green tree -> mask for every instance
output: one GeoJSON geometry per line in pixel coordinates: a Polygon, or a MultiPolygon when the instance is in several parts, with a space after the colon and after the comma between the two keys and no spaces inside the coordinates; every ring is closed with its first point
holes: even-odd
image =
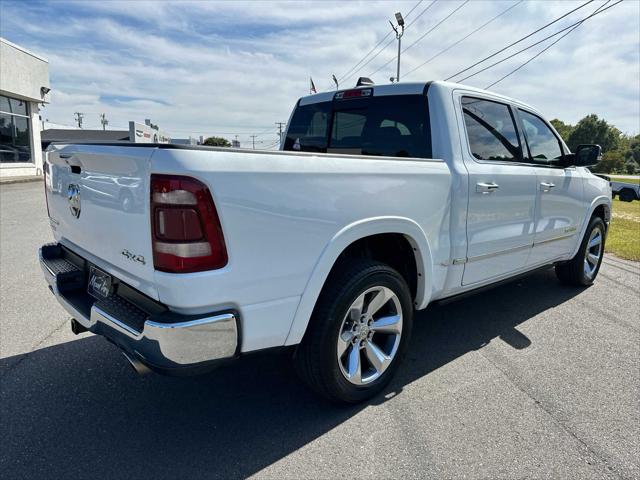
{"type": "Polygon", "coordinates": [[[629,148],[625,154],[628,160],[629,158],[633,159],[636,163],[640,165],[640,134],[634,137],[630,138],[629,144],[629,148]]]}
{"type": "Polygon", "coordinates": [[[633,158],[629,159],[625,162],[625,172],[628,174],[637,174],[640,170],[640,166],[633,158]]]}
{"type": "Polygon", "coordinates": [[[597,173],[626,173],[624,154],[619,150],[615,150],[604,153],[601,161],[591,169],[593,171],[597,173]]]}
{"type": "Polygon", "coordinates": [[[566,143],[568,140],[569,136],[575,127],[562,121],[558,119],[554,119],[550,121],[550,122],[566,143]]]}
{"type": "Polygon", "coordinates": [[[617,148],[621,139],[621,132],[616,128],[594,114],[590,114],[579,121],[568,136],[567,143],[570,149],[574,151],[579,144],[599,144],[605,153],[617,148]]]}
{"type": "Polygon", "coordinates": [[[208,146],[229,147],[231,146],[231,143],[226,139],[222,137],[211,136],[213,137],[208,137],[204,142],[203,144],[208,146]]]}

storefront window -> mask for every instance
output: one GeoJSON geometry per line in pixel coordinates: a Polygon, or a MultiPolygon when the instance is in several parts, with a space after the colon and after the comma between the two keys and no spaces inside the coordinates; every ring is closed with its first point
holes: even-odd
{"type": "Polygon", "coordinates": [[[0,95],[0,163],[21,162],[31,162],[30,135],[27,102],[3,96],[0,95]]]}

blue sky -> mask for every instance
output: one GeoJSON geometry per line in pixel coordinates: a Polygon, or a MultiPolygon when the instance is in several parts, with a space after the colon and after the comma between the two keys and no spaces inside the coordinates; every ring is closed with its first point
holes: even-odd
{"type": "MultiPolygon", "coordinates": [[[[49,59],[53,101],[43,111],[43,117],[58,123],[73,124],[73,111],[84,111],[86,128],[99,128],[99,114],[105,112],[112,128],[125,128],[128,121],[149,118],[176,137],[216,134],[247,141],[250,134],[259,133],[259,144],[266,147],[276,140],[274,122],[286,121],[297,98],[307,94],[310,75],[320,90],[331,87],[331,73],[341,77],[389,31],[389,20],[395,11],[409,12],[419,0],[392,2],[277,2],[263,1],[241,2],[64,1],[40,2],[0,0],[0,35],[49,59]]],[[[640,132],[640,1],[629,0],[588,21],[523,69],[491,88],[536,106],[550,118],[557,117],[572,123],[592,111],[630,134],[640,132]]],[[[585,2],[525,0],[483,29],[402,80],[419,81],[445,78],[585,2]]],[[[403,54],[402,71],[407,72],[517,2],[509,1],[471,1],[403,54]]],[[[423,0],[406,19],[414,22],[405,33],[402,45],[409,46],[462,4],[463,0],[423,0]]],[[[369,75],[389,61],[373,78],[383,84],[394,72],[395,42],[362,69],[356,70],[342,85],[352,85],[358,75],[369,75]]],[[[465,81],[472,86],[485,87],[544,48],[552,40],[465,81]]],[[[605,0],[597,0],[518,46],[526,46],[592,13],[605,0]]],[[[517,49],[504,52],[504,57],[517,49]]]]}

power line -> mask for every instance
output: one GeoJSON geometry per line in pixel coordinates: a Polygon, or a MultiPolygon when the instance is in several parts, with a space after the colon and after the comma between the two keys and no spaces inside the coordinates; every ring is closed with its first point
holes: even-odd
{"type": "MultiPolygon", "coordinates": [[[[433,0],[430,4],[413,19],[405,28],[409,28],[412,25],[427,11],[435,4],[437,0],[433,0]]],[[[407,14],[407,18],[408,18],[410,14],[415,8],[415,7],[407,14]]]]}
{"type": "MultiPolygon", "coordinates": [[[[426,37],[430,33],[436,29],[453,15],[459,10],[465,6],[470,0],[466,0],[456,8],[444,18],[436,24],[415,41],[403,50],[402,51],[403,54],[405,52],[426,37]]],[[[392,58],[376,70],[369,75],[370,77],[384,68],[395,59],[392,58]]]]}
{"type": "Polygon", "coordinates": [[[520,4],[524,2],[524,0],[520,0],[516,3],[515,3],[500,13],[489,20],[479,27],[475,29],[460,39],[434,55],[421,64],[416,67],[405,74],[405,77],[426,65],[427,64],[444,53],[448,51],[473,35],[491,23],[498,18],[504,15],[514,8],[520,4]]]}
{"type": "Polygon", "coordinates": [[[573,9],[552,21],[512,43],[508,45],[488,56],[468,67],[452,75],[445,79],[447,81],[463,73],[506,50],[511,47],[527,39],[551,25],[557,22],[566,17],[572,13],[580,9],[593,2],[595,0],[589,0],[581,5],[573,9]]]}
{"type": "Polygon", "coordinates": [[[465,0],[465,1],[439,22],[433,27],[426,32],[420,37],[410,45],[403,49],[402,53],[403,53],[410,49],[443,23],[447,20],[467,4],[471,0],[465,0]]]}
{"type": "Polygon", "coordinates": [[[528,64],[541,55],[550,48],[582,25],[586,21],[592,17],[622,2],[624,0],[620,0],[613,4],[608,7],[604,8],[611,0],[607,0],[604,4],[599,7],[590,15],[579,22],[568,31],[560,37],[539,52],[516,68],[489,85],[484,89],[487,89],[495,85],[521,69],[528,64]]]}
{"type": "Polygon", "coordinates": [[[352,67],[346,73],[339,77],[338,82],[340,82],[345,79],[354,72],[363,61],[381,44],[392,34],[392,32],[388,32],[366,55],[358,62],[352,67]]]}
{"type": "Polygon", "coordinates": [[[275,142],[262,148],[263,150],[267,150],[275,147],[279,145],[280,142],[278,141],[275,142]]]}
{"type": "MultiPolygon", "coordinates": [[[[380,50],[364,64],[359,68],[362,69],[372,61],[390,45],[394,42],[395,38],[396,37],[392,37],[384,46],[381,50],[380,50]]],[[[391,63],[394,59],[395,61],[395,57],[385,64],[391,63]]],[[[354,75],[353,74],[348,77],[349,78],[354,75]]]]}
{"type": "Polygon", "coordinates": [[[410,10],[406,15],[407,19],[411,14],[423,1],[424,0],[419,0],[410,10]]]}
{"type": "Polygon", "coordinates": [[[483,68],[459,80],[459,82],[462,82],[512,58],[544,42],[549,39],[558,35],[568,30],[576,28],[578,26],[588,19],[603,12],[608,9],[614,6],[615,4],[609,6],[603,9],[603,8],[611,0],[607,0],[607,2],[600,6],[590,15],[542,39],[506,57],[483,68]]]}
{"type": "MultiPolygon", "coordinates": [[[[362,69],[374,59],[392,43],[394,39],[392,38],[384,47],[365,63],[361,65],[363,61],[381,45],[393,32],[390,31],[358,62],[350,69],[338,79],[338,83],[348,79],[359,69],[362,69]]],[[[412,24],[430,8],[437,0],[433,0],[407,27],[412,24]]],[[[423,0],[419,0],[406,16],[408,18],[411,13],[421,4],[423,0]]]]}

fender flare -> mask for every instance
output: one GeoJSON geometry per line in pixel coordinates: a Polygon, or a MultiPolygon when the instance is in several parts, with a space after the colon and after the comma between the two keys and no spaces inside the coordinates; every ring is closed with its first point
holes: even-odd
{"type": "Polygon", "coordinates": [[[609,223],[611,216],[611,199],[605,195],[601,195],[594,199],[589,207],[588,212],[579,233],[578,241],[570,257],[571,259],[575,257],[579,249],[583,239],[592,216],[595,211],[595,209],[604,204],[606,210],[605,219],[605,223],[609,223]]]}
{"type": "Polygon", "coordinates": [[[284,345],[293,345],[301,342],[317,300],[330,272],[341,253],[350,245],[356,241],[366,237],[378,234],[393,233],[404,235],[412,246],[419,275],[415,303],[417,309],[424,308],[429,303],[432,290],[433,266],[433,259],[430,246],[423,229],[413,220],[403,217],[377,217],[356,221],[346,226],[336,233],[323,250],[308,280],[298,306],[286,340],[284,345]]]}

